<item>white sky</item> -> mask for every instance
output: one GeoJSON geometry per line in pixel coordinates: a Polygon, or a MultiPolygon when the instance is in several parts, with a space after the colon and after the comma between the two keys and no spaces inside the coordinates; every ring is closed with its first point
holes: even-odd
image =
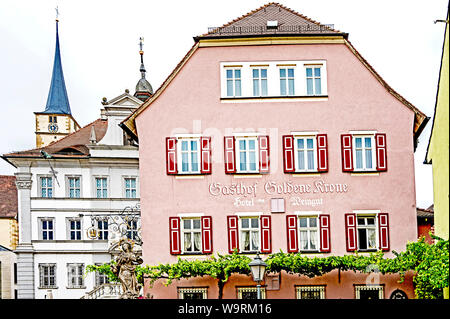
{"type": "MultiPolygon", "coordinates": [[[[208,27],[220,26],[269,2],[260,0],[194,0],[190,1],[116,0],[67,1],[59,0],[0,0],[0,90],[2,115],[0,119],[0,154],[35,148],[35,118],[33,112],[44,111],[51,78],[55,45],[55,6],[59,7],[60,19],[59,30],[63,68],[72,114],[82,127],[99,117],[102,97],[112,98],[121,94],[128,88],[132,94],[140,76],[138,47],[139,37],[144,36],[144,60],[147,71],[147,77],[155,91],[192,46],[194,42],[193,37],[207,32],[208,27]]],[[[336,29],[349,33],[349,39],[359,52],[392,87],[409,101],[432,118],[434,110],[445,26],[441,23],[433,24],[435,19],[446,19],[448,0],[421,1],[417,0],[382,0],[372,1],[350,0],[279,0],[281,4],[324,24],[334,24],[336,29]]],[[[433,203],[431,166],[423,164],[431,128],[431,119],[419,140],[419,146],[415,154],[417,206],[426,208],[433,203]]],[[[0,160],[0,174],[12,175],[15,169],[5,161],[0,160]]]]}

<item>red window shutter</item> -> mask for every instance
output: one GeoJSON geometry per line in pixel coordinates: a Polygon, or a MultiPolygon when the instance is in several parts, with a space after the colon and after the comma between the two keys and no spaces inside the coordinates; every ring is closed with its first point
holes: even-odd
{"type": "Polygon", "coordinates": [[[228,237],[228,242],[229,254],[233,253],[234,249],[238,249],[239,251],[238,232],[238,217],[236,216],[227,216],[228,237]]]}
{"type": "Polygon", "coordinates": [[[235,157],[235,138],[232,136],[225,136],[224,139],[224,152],[225,172],[227,174],[234,173],[236,172],[235,157]]]}
{"type": "Polygon", "coordinates": [[[389,225],[388,214],[386,213],[380,213],[379,215],[378,213],[378,218],[379,238],[379,248],[383,251],[388,251],[390,247],[389,242],[389,225]]]}
{"type": "Polygon", "coordinates": [[[349,171],[353,171],[353,160],[352,139],[352,135],[350,134],[345,134],[341,135],[341,142],[342,162],[342,168],[344,172],[349,171]]]}
{"type": "Polygon", "coordinates": [[[212,217],[210,216],[203,216],[201,217],[202,231],[202,243],[203,253],[208,254],[212,253],[213,249],[212,242],[212,217]]]}
{"type": "Polygon", "coordinates": [[[172,175],[177,173],[176,151],[176,146],[177,140],[175,137],[166,137],[166,166],[167,174],[172,175]]]}
{"type": "Polygon", "coordinates": [[[170,217],[169,220],[169,225],[170,245],[170,253],[173,254],[180,254],[181,252],[180,238],[181,236],[180,223],[180,218],[178,217],[170,217]]]}
{"type": "Polygon", "coordinates": [[[346,241],[347,251],[352,252],[356,250],[357,250],[357,239],[356,218],[356,214],[350,213],[349,214],[345,214],[345,221],[346,241]]]}
{"type": "Polygon", "coordinates": [[[269,136],[260,136],[258,137],[259,147],[259,157],[260,173],[264,174],[265,173],[269,173],[270,169],[270,157],[269,140],[269,136]]]}
{"type": "Polygon", "coordinates": [[[291,135],[285,135],[282,137],[283,141],[283,148],[284,168],[284,172],[286,173],[290,173],[295,172],[294,151],[294,137],[291,135]]]}
{"type": "Polygon", "coordinates": [[[387,171],[387,162],[386,141],[386,134],[382,134],[380,133],[375,135],[376,152],[377,158],[377,171],[387,171]]]}
{"type": "Polygon", "coordinates": [[[297,238],[298,234],[297,223],[297,219],[298,219],[296,215],[287,215],[286,217],[287,233],[287,251],[290,253],[294,253],[298,252],[298,242],[297,238]]]}
{"type": "Polygon", "coordinates": [[[201,173],[204,174],[211,174],[212,170],[211,157],[211,137],[201,137],[200,141],[201,147],[201,173]]]}
{"type": "Polygon", "coordinates": [[[330,242],[330,215],[321,215],[319,216],[320,230],[320,251],[323,252],[329,252],[331,251],[330,242]]]}
{"type": "Polygon", "coordinates": [[[318,161],[317,170],[320,172],[324,172],[328,171],[328,151],[327,134],[319,134],[316,136],[317,144],[317,157],[318,161]]]}
{"type": "Polygon", "coordinates": [[[272,248],[271,235],[271,216],[270,216],[265,215],[260,217],[261,227],[261,253],[271,253],[272,248]]]}

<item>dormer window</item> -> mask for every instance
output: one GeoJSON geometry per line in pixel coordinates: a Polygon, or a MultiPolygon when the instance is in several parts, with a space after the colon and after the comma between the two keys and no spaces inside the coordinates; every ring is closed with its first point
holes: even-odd
{"type": "Polygon", "coordinates": [[[278,27],[278,21],[276,20],[269,21],[271,20],[267,21],[267,29],[277,29],[278,27]]]}

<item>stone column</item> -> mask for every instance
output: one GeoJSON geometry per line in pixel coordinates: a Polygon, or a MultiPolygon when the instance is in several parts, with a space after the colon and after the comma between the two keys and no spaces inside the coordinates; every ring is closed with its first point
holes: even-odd
{"type": "Polygon", "coordinates": [[[19,172],[15,173],[16,179],[16,184],[18,191],[18,212],[19,234],[19,243],[15,251],[17,258],[17,275],[18,299],[34,299],[35,295],[34,290],[34,251],[31,240],[32,229],[31,224],[31,195],[32,173],[19,172]]]}

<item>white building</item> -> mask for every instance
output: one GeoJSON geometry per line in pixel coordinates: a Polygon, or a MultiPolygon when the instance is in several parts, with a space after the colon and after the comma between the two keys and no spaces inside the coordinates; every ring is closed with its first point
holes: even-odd
{"type": "MultiPolygon", "coordinates": [[[[141,62],[141,76],[133,97],[128,91],[109,101],[103,100],[100,118],[82,128],[78,127],[71,114],[62,72],[57,32],[54,68],[47,106],[44,112],[36,112],[36,149],[6,154],[2,158],[18,169],[15,174],[18,191],[19,244],[15,252],[17,256],[17,274],[18,298],[61,298],[68,299],[81,297],[106,281],[104,276],[92,273],[85,275],[86,265],[109,262],[116,242],[121,235],[118,229],[126,231],[122,234],[135,239],[140,227],[139,218],[118,226],[123,220],[114,217],[129,215],[130,209],[139,207],[138,147],[130,141],[118,124],[138,107],[154,91],[145,79],[145,69],[141,62]]],[[[141,61],[143,53],[141,48],[141,61]]]]}

